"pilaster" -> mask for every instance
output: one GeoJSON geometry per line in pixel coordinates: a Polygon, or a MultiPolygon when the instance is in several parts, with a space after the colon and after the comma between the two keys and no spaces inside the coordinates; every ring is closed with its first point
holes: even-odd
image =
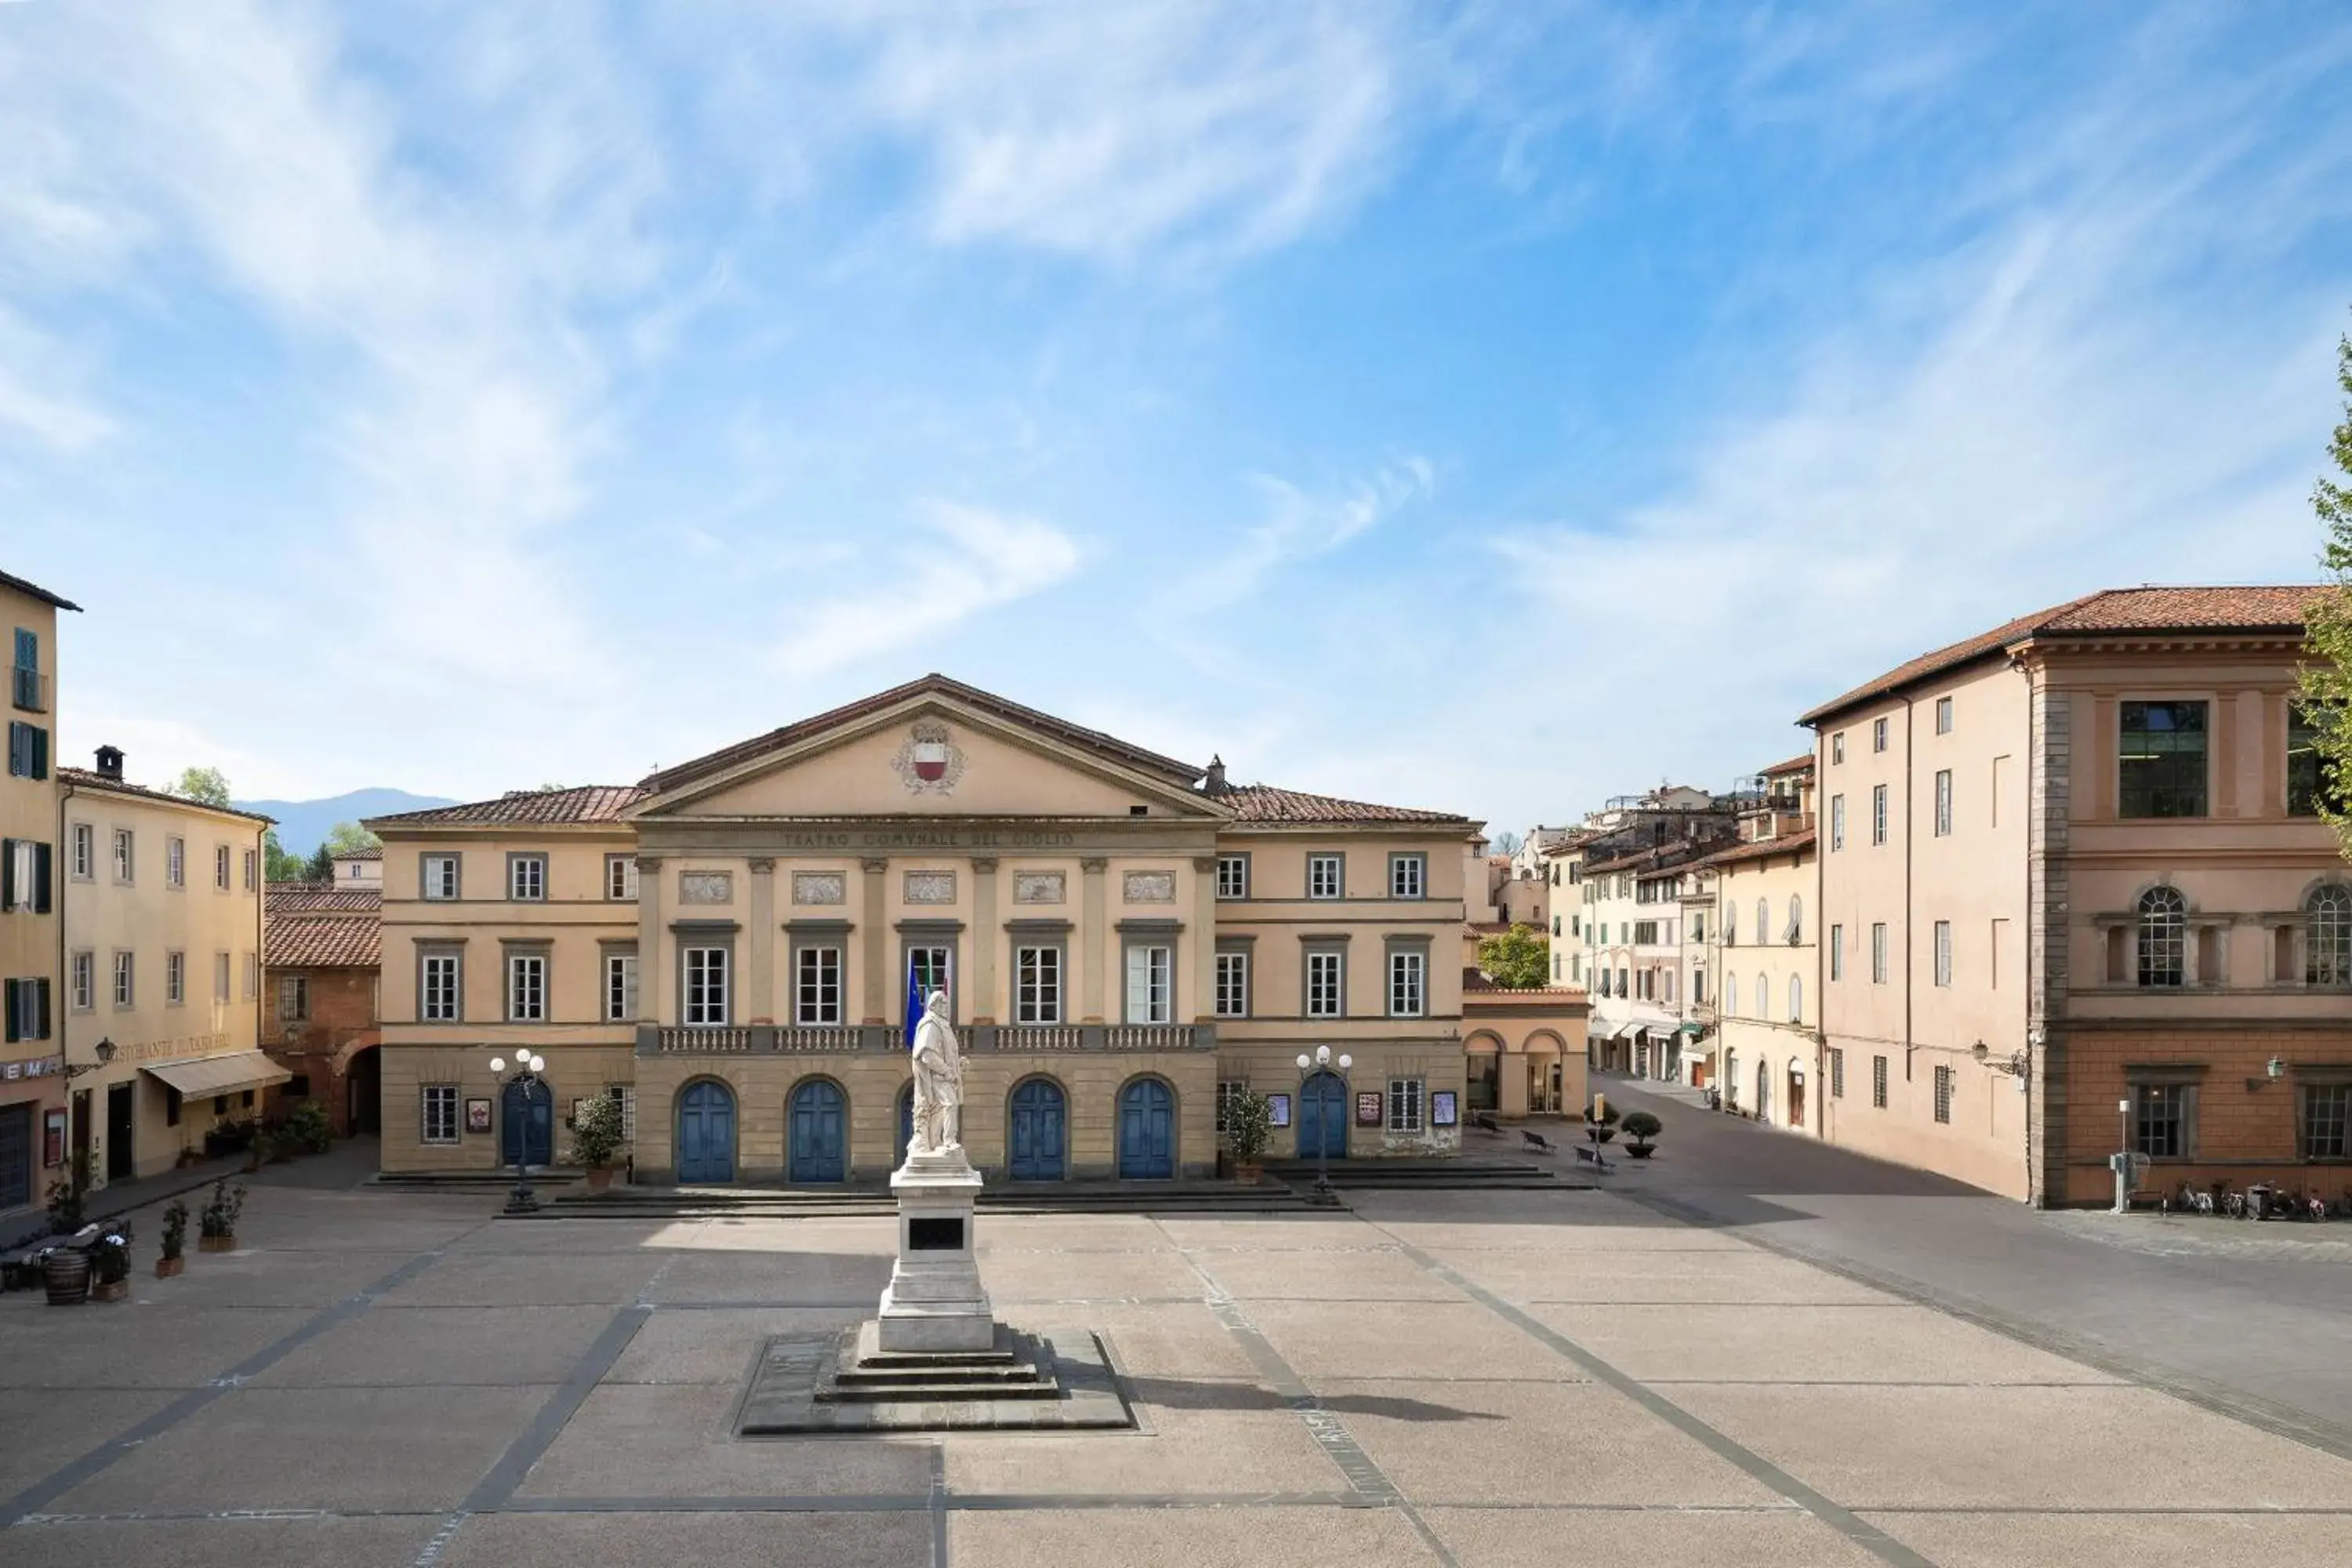
{"type": "Polygon", "coordinates": [[[1191,975],[1192,1019],[1197,1023],[1213,1018],[1213,984],[1217,908],[1215,880],[1216,858],[1210,856],[1193,858],[1195,906],[1192,941],[1179,945],[1177,962],[1191,975]]]}
{"type": "Polygon", "coordinates": [[[2069,1064],[2063,1026],[2070,977],[2070,896],[2068,858],[2074,773],[2072,707],[2067,695],[2048,691],[2038,678],[2031,700],[2027,827],[2029,893],[2027,1048],[2031,1056],[2026,1154],[2031,1200],[2042,1207],[2064,1200],[2069,1064]]]}
{"type": "Polygon", "coordinates": [[[761,857],[749,858],[751,940],[749,984],[750,1024],[758,1025],[774,1023],[776,1003],[774,963],[776,936],[774,858],[761,857]]]}
{"type": "Polygon", "coordinates": [[[974,1025],[993,1024],[999,1015],[997,1005],[997,964],[1002,935],[997,912],[999,859],[992,857],[975,857],[971,859],[973,891],[973,920],[969,957],[970,979],[964,989],[965,1016],[974,1025]]]}
{"type": "Polygon", "coordinates": [[[673,970],[663,942],[663,861],[660,858],[641,856],[635,860],[639,874],[638,961],[639,1023],[656,1026],[662,1019],[677,1016],[672,1003],[673,970]]]}
{"type": "Polygon", "coordinates": [[[1100,857],[1082,858],[1082,910],[1077,955],[1074,955],[1080,973],[1080,1023],[1104,1023],[1104,966],[1106,963],[1107,859],[1100,857]]]}
{"type": "Polygon", "coordinates": [[[863,1022],[868,1025],[887,1024],[887,877],[890,862],[887,858],[866,858],[860,860],[862,913],[861,967],[863,973],[863,1022]]]}

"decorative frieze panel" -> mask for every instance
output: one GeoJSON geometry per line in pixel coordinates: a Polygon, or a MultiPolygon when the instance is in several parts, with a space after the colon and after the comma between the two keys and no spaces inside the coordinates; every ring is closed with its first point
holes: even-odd
{"type": "Polygon", "coordinates": [[[681,873],[679,879],[679,902],[689,905],[725,905],[732,902],[732,874],[727,871],[688,870],[681,873]]]}
{"type": "Polygon", "coordinates": [[[953,871],[933,870],[929,871],[908,871],[903,876],[903,901],[909,905],[949,905],[956,902],[956,877],[953,871]]]}
{"type": "Polygon", "coordinates": [[[839,905],[846,902],[845,874],[838,871],[824,872],[796,872],[793,874],[792,888],[793,901],[799,905],[839,905]]]}
{"type": "Polygon", "coordinates": [[[1019,871],[1014,874],[1013,901],[1017,904],[1045,905],[1060,905],[1066,901],[1066,873],[1056,870],[1047,871],[1019,871]]]}
{"type": "Polygon", "coordinates": [[[1175,901],[1174,873],[1167,870],[1129,870],[1123,875],[1124,900],[1131,904],[1171,903],[1175,901]]]}

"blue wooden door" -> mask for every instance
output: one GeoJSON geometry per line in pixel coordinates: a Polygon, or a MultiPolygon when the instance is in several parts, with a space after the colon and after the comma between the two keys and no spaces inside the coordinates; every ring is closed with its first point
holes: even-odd
{"type": "Polygon", "coordinates": [[[734,1178],[734,1099],[728,1088],[716,1082],[703,1081],[690,1085],[680,1098],[678,1114],[678,1179],[681,1183],[698,1184],[731,1182],[734,1178]]]}
{"type": "Polygon", "coordinates": [[[1021,1181],[1059,1181],[1065,1177],[1066,1100],[1060,1086],[1047,1079],[1033,1079],[1018,1086],[1012,1096],[1009,1164],[1011,1179],[1021,1181]]]}
{"type": "Polygon", "coordinates": [[[1119,1099],[1118,1129],[1118,1174],[1124,1179],[1171,1179],[1175,1174],[1175,1144],[1172,1095],[1166,1085],[1155,1079],[1138,1079],[1122,1089],[1119,1099]]]}
{"type": "Polygon", "coordinates": [[[789,1117],[791,1146],[788,1178],[794,1184],[845,1182],[846,1172],[844,1098],[838,1087],[825,1080],[811,1079],[793,1090],[789,1117]]]}
{"type": "Polygon", "coordinates": [[[894,1169],[904,1166],[912,1136],[913,1084],[909,1082],[899,1092],[897,1104],[897,1129],[893,1164],[894,1169]]]}
{"type": "Polygon", "coordinates": [[[510,1080],[503,1089],[501,1100],[501,1161],[509,1166],[520,1158],[528,1165],[541,1166],[552,1163],[552,1093],[545,1083],[528,1085],[519,1080],[510,1080]]]}
{"type": "Polygon", "coordinates": [[[1299,1158],[1341,1159],[1347,1156],[1349,1120],[1348,1092],[1345,1084],[1337,1075],[1321,1071],[1307,1079],[1300,1089],[1297,1134],[1299,1158]]]}

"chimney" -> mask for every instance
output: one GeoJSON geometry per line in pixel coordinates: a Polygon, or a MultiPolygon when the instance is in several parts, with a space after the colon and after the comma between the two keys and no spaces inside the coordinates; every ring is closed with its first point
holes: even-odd
{"type": "Polygon", "coordinates": [[[1220,755],[1213,755],[1208,765],[1203,787],[1205,793],[1213,795],[1223,793],[1227,787],[1226,770],[1220,755]]]}
{"type": "Polygon", "coordinates": [[[120,749],[108,745],[100,745],[96,752],[96,773],[102,778],[116,782],[122,781],[124,754],[120,749]]]}

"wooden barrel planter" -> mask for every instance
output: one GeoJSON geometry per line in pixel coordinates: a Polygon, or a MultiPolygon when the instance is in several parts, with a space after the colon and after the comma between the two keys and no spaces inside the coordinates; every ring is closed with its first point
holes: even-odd
{"type": "Polygon", "coordinates": [[[78,1250],[60,1248],[49,1254],[45,1264],[45,1282],[48,1303],[52,1305],[82,1304],[89,1296],[91,1267],[89,1258],[78,1250]]]}

